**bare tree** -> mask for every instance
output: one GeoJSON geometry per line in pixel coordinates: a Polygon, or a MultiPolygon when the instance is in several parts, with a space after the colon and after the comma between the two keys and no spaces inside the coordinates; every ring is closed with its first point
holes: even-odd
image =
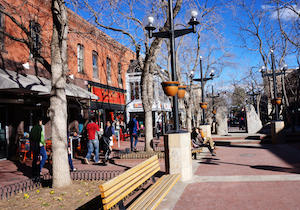
{"type": "MultiPolygon", "coordinates": [[[[66,136],[67,132],[67,102],[66,98],[65,87],[67,64],[68,19],[67,13],[67,9],[65,5],[65,1],[59,0],[52,0],[51,2],[42,4],[42,6],[50,9],[52,13],[53,26],[52,28],[53,32],[51,41],[47,38],[48,34],[42,37],[42,33],[38,35],[43,39],[43,42],[49,47],[51,42],[51,65],[47,60],[49,55],[48,53],[43,54],[36,48],[36,41],[32,35],[30,29],[28,29],[29,23],[32,19],[32,16],[27,15],[23,11],[29,9],[32,13],[31,3],[28,1],[24,1],[19,5],[15,5],[9,4],[5,1],[1,1],[0,12],[10,19],[13,24],[11,29],[21,30],[22,32],[19,36],[13,33],[9,33],[6,31],[2,31],[10,40],[23,43],[30,51],[34,59],[42,65],[51,75],[51,84],[52,86],[50,96],[50,107],[48,110],[48,114],[51,120],[52,149],[53,151],[53,187],[62,187],[71,184],[70,176],[65,176],[71,172],[69,172],[67,148],[67,140],[66,136]]],[[[35,14],[33,17],[38,17],[43,13],[35,9],[35,14]]],[[[47,20],[45,24],[49,23],[47,20]]],[[[32,14],[28,12],[27,14],[32,14]]]]}

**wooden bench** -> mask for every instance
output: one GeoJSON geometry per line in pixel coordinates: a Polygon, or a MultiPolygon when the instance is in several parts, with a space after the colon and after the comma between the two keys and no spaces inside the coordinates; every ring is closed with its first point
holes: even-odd
{"type": "Polygon", "coordinates": [[[198,147],[200,148],[192,148],[191,152],[194,157],[194,159],[197,159],[197,153],[201,153],[203,151],[203,147],[198,147]]]}
{"type": "Polygon", "coordinates": [[[181,174],[167,175],[163,175],[160,179],[155,182],[153,175],[160,170],[160,168],[157,155],[152,157],[112,179],[99,186],[100,191],[103,205],[103,209],[109,209],[118,204],[120,210],[125,209],[123,202],[123,198],[124,198],[138,188],[145,182],[152,177],[153,184],[134,201],[127,209],[155,209],[179,179],[181,176],[181,174]]]}

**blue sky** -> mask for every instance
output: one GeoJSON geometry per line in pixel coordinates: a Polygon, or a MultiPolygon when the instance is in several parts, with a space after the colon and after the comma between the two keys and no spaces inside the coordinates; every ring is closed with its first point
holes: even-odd
{"type": "MultiPolygon", "coordinates": [[[[244,49],[238,47],[235,45],[239,45],[236,38],[232,32],[234,29],[231,24],[232,16],[232,12],[230,11],[223,10],[222,16],[225,26],[221,32],[225,37],[229,46],[227,51],[235,54],[235,59],[232,61],[236,63],[236,65],[234,68],[232,67],[224,69],[221,74],[219,78],[216,79],[212,82],[217,86],[216,88],[224,89],[233,87],[231,85],[233,80],[237,81],[242,79],[248,76],[249,70],[253,67],[258,67],[253,69],[253,71],[257,77],[258,83],[262,82],[258,69],[262,64],[261,59],[257,53],[252,53],[248,52],[244,49]]],[[[295,66],[295,58],[292,56],[285,59],[290,63],[293,64],[288,66],[295,66]]],[[[80,11],[80,15],[87,19],[91,19],[87,12],[80,11]]],[[[261,8],[262,6],[261,1],[257,1],[256,8],[261,8]]],[[[137,18],[142,19],[145,14],[141,13],[136,15],[139,17],[137,18]]],[[[104,31],[113,37],[115,35],[109,31],[104,31]]],[[[196,72],[195,78],[199,78],[199,72],[196,72]]],[[[183,14],[185,13],[185,9],[184,9],[179,13],[183,14]]],[[[185,4],[183,8],[188,8],[185,4]]],[[[248,78],[248,80],[252,81],[252,78],[248,78]]],[[[203,1],[200,1],[200,5],[203,1]]],[[[209,1],[210,4],[213,1],[209,1]]],[[[126,44],[126,42],[122,44],[126,44]]]]}

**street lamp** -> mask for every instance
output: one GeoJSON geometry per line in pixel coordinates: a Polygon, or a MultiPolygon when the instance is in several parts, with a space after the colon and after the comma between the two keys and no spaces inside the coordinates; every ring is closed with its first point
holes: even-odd
{"type": "MultiPolygon", "coordinates": [[[[149,15],[145,16],[142,22],[144,23],[145,28],[148,32],[149,38],[156,37],[165,38],[169,38],[170,40],[171,63],[172,80],[177,81],[176,63],[175,48],[175,38],[192,32],[196,34],[196,27],[199,23],[200,22],[196,19],[199,15],[198,11],[194,9],[187,11],[187,13],[189,14],[185,15],[190,17],[188,24],[192,26],[192,28],[178,30],[174,30],[173,13],[173,6],[172,0],[169,0],[169,14],[170,26],[169,31],[153,32],[156,28],[156,21],[154,17],[155,16],[149,15]]],[[[179,132],[179,125],[178,102],[178,95],[176,94],[173,99],[173,110],[174,128],[174,132],[177,133],[179,132]]]]}
{"type": "MultiPolygon", "coordinates": [[[[207,78],[203,78],[202,61],[202,56],[200,56],[200,73],[201,77],[200,79],[198,78],[199,79],[194,79],[194,81],[200,81],[201,83],[202,99],[202,103],[206,102],[205,101],[204,88],[204,82],[209,81],[207,80],[212,80],[215,74],[214,70],[212,68],[210,73],[209,76],[211,77],[207,78]]],[[[205,109],[202,109],[202,118],[203,118],[202,120],[204,126],[205,124],[205,109]]]]}
{"type": "MultiPolygon", "coordinates": [[[[275,63],[274,52],[272,48],[271,50],[271,64],[272,74],[268,74],[265,66],[262,66],[260,70],[258,70],[262,73],[262,77],[267,76],[272,76],[273,78],[273,84],[274,100],[273,98],[274,102],[277,98],[277,87],[276,76],[283,74],[285,74],[285,72],[287,69],[287,64],[283,64],[280,69],[281,72],[280,73],[276,73],[275,70],[275,63]]],[[[275,103],[275,111],[276,121],[280,120],[279,119],[278,103],[275,103]]]]}

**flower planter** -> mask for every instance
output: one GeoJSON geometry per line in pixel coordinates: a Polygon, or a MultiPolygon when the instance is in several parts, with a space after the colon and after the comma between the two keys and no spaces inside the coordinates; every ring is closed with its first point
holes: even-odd
{"type": "Polygon", "coordinates": [[[178,97],[179,99],[183,98],[185,94],[186,90],[186,87],[188,86],[178,86],[178,93],[177,91],[178,97]]]}
{"type": "Polygon", "coordinates": [[[200,106],[202,109],[207,109],[207,107],[208,103],[206,102],[202,102],[201,101],[200,106]]]}
{"type": "Polygon", "coordinates": [[[282,101],[282,98],[277,98],[276,97],[275,102],[277,105],[281,105],[282,101]]]}
{"type": "Polygon", "coordinates": [[[163,82],[161,83],[165,94],[168,96],[174,96],[176,95],[178,91],[178,87],[179,83],[178,81],[169,81],[167,82],[163,82]]]}

